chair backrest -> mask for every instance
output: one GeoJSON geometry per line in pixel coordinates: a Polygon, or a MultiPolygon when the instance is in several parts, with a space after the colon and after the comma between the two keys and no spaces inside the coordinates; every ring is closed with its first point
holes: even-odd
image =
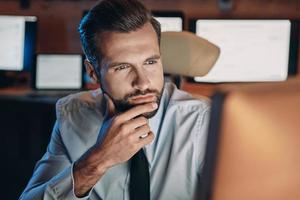
{"type": "Polygon", "coordinates": [[[184,31],[182,32],[163,32],[161,38],[161,46],[162,60],[165,73],[174,75],[187,76],[193,77],[196,76],[203,76],[209,72],[214,65],[218,58],[220,53],[220,49],[215,45],[208,41],[194,34],[189,32],[184,31]]]}

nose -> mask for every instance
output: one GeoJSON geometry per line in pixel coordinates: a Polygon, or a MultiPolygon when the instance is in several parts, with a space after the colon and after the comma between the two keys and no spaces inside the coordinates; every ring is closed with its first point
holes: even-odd
{"type": "Polygon", "coordinates": [[[150,84],[150,82],[146,73],[143,69],[137,69],[136,71],[136,75],[134,80],[133,82],[133,86],[136,90],[137,89],[141,91],[144,91],[149,88],[150,84]]]}

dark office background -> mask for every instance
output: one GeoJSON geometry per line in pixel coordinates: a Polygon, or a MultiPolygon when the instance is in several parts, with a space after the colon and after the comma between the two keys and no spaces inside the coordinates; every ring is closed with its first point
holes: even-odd
{"type": "MultiPolygon", "coordinates": [[[[2,101],[0,111],[1,156],[2,156],[0,168],[1,178],[1,199],[17,199],[31,175],[35,163],[43,154],[46,148],[55,118],[54,106],[53,102],[39,101],[35,103],[14,101],[14,104],[8,99],[2,101]]],[[[77,28],[84,11],[93,6],[98,1],[92,0],[29,0],[25,1],[13,0],[0,0],[0,15],[31,15],[38,16],[37,53],[81,53],[81,50],[77,28]]],[[[224,2],[220,0],[145,0],[143,1],[150,9],[157,10],[175,10],[182,11],[185,16],[185,30],[188,30],[188,20],[194,18],[244,18],[291,19],[300,20],[300,0],[233,0],[231,6],[227,7],[221,6],[224,2]]],[[[226,4],[229,0],[224,0],[226,4]]],[[[298,72],[300,67],[298,63],[298,72]]]]}

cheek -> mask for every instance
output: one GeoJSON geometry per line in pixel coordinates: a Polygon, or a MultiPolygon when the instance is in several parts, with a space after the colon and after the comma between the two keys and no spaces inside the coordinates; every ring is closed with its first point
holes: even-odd
{"type": "Polygon", "coordinates": [[[158,67],[154,70],[152,70],[148,72],[149,78],[151,81],[152,86],[156,88],[154,89],[160,89],[158,90],[162,89],[164,80],[163,72],[162,67],[158,67]]]}
{"type": "Polygon", "coordinates": [[[128,85],[126,81],[122,80],[123,79],[117,76],[111,76],[107,75],[105,79],[101,79],[103,80],[103,87],[102,85],[103,90],[109,94],[112,98],[117,99],[121,99],[127,94],[126,91],[128,91],[128,85]]]}

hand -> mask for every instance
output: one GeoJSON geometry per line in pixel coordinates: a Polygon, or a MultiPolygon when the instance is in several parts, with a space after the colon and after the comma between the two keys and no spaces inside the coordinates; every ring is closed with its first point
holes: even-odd
{"type": "Polygon", "coordinates": [[[128,160],[138,151],[143,147],[148,144],[154,139],[154,135],[151,131],[148,123],[148,119],[140,115],[157,109],[157,103],[148,103],[143,105],[139,105],[121,114],[117,115],[115,113],[115,107],[110,97],[104,94],[106,101],[107,106],[103,124],[99,135],[101,136],[105,135],[103,142],[101,139],[97,141],[96,147],[100,151],[107,157],[109,167],[110,167],[128,160]]]}
{"type": "Polygon", "coordinates": [[[106,100],[106,110],[103,124],[100,131],[99,137],[95,145],[90,149],[75,163],[73,171],[75,196],[82,197],[91,189],[110,167],[129,160],[133,155],[143,147],[148,144],[154,139],[154,135],[151,131],[146,118],[140,115],[157,109],[158,105],[155,103],[149,103],[137,106],[116,116],[115,107],[112,100],[104,93],[104,97],[106,100]],[[100,138],[104,135],[104,139],[100,138]]]}

